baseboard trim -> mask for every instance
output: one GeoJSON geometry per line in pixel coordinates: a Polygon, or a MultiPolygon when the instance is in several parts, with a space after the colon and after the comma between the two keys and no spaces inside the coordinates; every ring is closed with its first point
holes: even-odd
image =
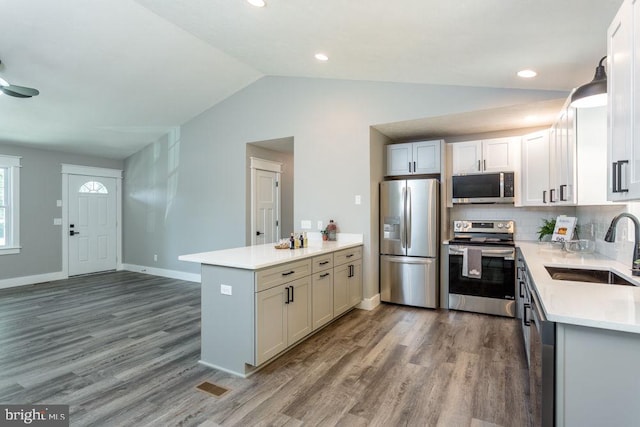
{"type": "Polygon", "coordinates": [[[360,304],[356,307],[360,309],[369,310],[369,311],[374,309],[381,304],[380,294],[377,294],[372,297],[363,299],[360,304]]]}
{"type": "Polygon", "coordinates": [[[194,273],[190,273],[174,270],[164,269],[153,267],[144,266],[125,263],[121,265],[123,270],[142,273],[163,277],[194,282],[201,283],[201,275],[194,273]]]}
{"type": "Polygon", "coordinates": [[[68,277],[61,271],[60,272],[48,273],[37,275],[27,276],[5,279],[0,280],[0,289],[31,285],[53,281],[65,279],[68,277]]]}

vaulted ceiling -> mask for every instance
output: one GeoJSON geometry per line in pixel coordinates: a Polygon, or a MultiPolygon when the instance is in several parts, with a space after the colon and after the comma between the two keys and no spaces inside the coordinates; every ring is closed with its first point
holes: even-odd
{"type": "Polygon", "coordinates": [[[0,95],[0,141],[122,159],[263,76],[268,75],[535,89],[568,90],[591,79],[598,60],[606,54],[606,30],[622,0],[405,0],[394,2],[386,0],[355,1],[351,0],[267,0],[266,8],[256,9],[243,0],[61,0],[0,0],[0,77],[13,84],[36,87],[42,94],[26,100],[0,95]],[[539,76],[525,81],[514,74],[522,68],[534,68],[539,76]],[[329,61],[320,64],[313,56],[319,50],[329,55],[329,61]]]}

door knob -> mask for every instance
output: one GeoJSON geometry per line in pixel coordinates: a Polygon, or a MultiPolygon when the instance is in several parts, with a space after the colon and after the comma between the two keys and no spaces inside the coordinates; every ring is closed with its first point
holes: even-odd
{"type": "Polygon", "coordinates": [[[261,234],[265,234],[259,231],[257,231],[256,234],[258,236],[263,235],[261,234]]]}
{"type": "Polygon", "coordinates": [[[77,235],[75,234],[80,234],[79,232],[72,230],[70,230],[69,235],[72,236],[77,235]]]}

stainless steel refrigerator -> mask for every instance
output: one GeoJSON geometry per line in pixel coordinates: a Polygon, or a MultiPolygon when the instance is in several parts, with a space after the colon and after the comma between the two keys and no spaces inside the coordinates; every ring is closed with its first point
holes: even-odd
{"type": "Polygon", "coordinates": [[[434,308],[438,306],[439,273],[438,250],[439,246],[438,231],[439,182],[435,179],[405,180],[383,181],[380,186],[380,292],[382,301],[415,306],[434,308]]]}

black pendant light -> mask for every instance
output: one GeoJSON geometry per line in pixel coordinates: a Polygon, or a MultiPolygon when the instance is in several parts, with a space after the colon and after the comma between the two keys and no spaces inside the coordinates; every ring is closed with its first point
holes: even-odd
{"type": "Polygon", "coordinates": [[[586,108],[607,105],[607,77],[605,69],[604,62],[607,57],[605,56],[600,61],[596,69],[595,75],[592,81],[577,88],[571,96],[571,106],[575,108],[586,108]]]}

